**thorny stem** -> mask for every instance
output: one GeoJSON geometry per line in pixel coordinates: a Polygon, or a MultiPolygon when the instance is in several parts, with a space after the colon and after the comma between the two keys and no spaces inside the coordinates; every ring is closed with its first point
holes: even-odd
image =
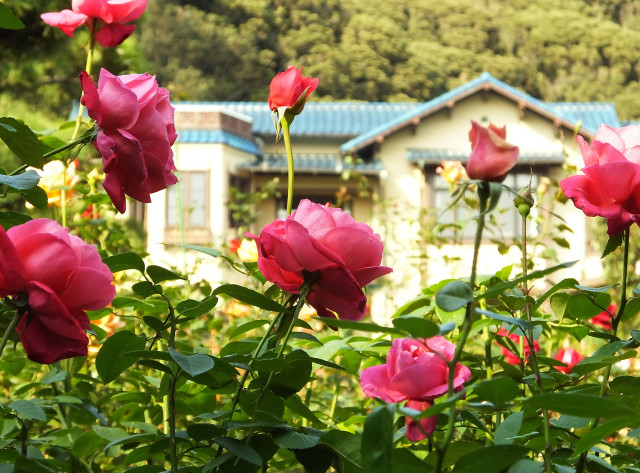
{"type": "Polygon", "coordinates": [[[21,317],[21,313],[17,313],[10,322],[6,330],[0,343],[0,358],[2,354],[10,336],[13,331],[19,322],[21,317]]]}
{"type": "MultiPolygon", "coordinates": [[[[617,313],[612,322],[612,334],[615,339],[617,336],[617,331],[627,303],[627,281],[628,271],[629,249],[629,242],[630,230],[627,228],[624,232],[623,266],[622,269],[621,296],[621,302],[617,313]]],[[[608,364],[605,369],[602,382],[600,389],[600,397],[605,397],[607,391],[612,365],[608,364]]],[[[576,473],[582,473],[585,467],[588,451],[581,454],[576,467],[576,473]]],[[[599,419],[595,418],[590,421],[589,431],[596,427],[599,419]]]]}
{"type": "MultiPolygon", "coordinates": [[[[485,187],[485,183],[481,183],[478,188],[479,202],[480,200],[478,221],[475,238],[471,273],[469,283],[472,290],[475,288],[478,258],[485,224],[485,215],[489,196],[485,187]]],[[[454,396],[454,387],[455,371],[471,328],[471,320],[476,304],[475,300],[468,303],[466,307],[465,316],[461,333],[460,338],[452,359],[448,364],[448,396],[454,396]]],[[[456,417],[456,403],[453,403],[449,411],[449,416],[447,428],[444,440],[438,450],[436,473],[442,472],[443,463],[448,447],[453,437],[456,417]]]]}

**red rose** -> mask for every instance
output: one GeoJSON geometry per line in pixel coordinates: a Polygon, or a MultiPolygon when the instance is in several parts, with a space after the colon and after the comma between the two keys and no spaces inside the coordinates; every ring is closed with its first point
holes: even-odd
{"type": "Polygon", "coordinates": [[[344,319],[361,320],[366,312],[366,297],[361,289],[379,276],[392,272],[391,268],[380,266],[383,248],[380,238],[368,225],[356,222],[351,216],[340,209],[316,204],[304,198],[296,211],[284,220],[277,220],[264,227],[259,237],[251,235],[256,241],[258,252],[258,266],[265,278],[289,293],[298,293],[306,278],[315,280],[307,297],[307,302],[315,308],[320,316],[333,317],[334,312],[344,319]]]}
{"type": "MultiPolygon", "coordinates": [[[[502,353],[505,358],[505,361],[510,364],[516,365],[520,364],[520,358],[515,354],[506,348],[501,346],[502,353]]],[[[509,338],[515,342],[516,346],[519,346],[520,342],[521,336],[511,333],[504,329],[501,329],[495,334],[499,336],[504,336],[509,338]]],[[[525,363],[526,363],[530,353],[530,347],[528,342],[526,338],[524,340],[524,351],[525,363]]],[[[534,346],[534,350],[536,353],[540,350],[538,342],[535,339],[533,342],[534,346]]]]}
{"type": "MultiPolygon", "coordinates": [[[[448,361],[452,360],[456,349],[455,345],[439,335],[426,340],[401,338],[394,339],[388,354],[386,363],[364,369],[360,377],[360,384],[365,395],[371,398],[377,398],[392,403],[407,401],[406,407],[422,411],[428,409],[435,399],[447,393],[449,372],[448,361]]],[[[418,441],[433,433],[436,425],[436,417],[421,418],[419,425],[407,416],[407,438],[412,441],[418,441]]],[[[456,367],[453,387],[456,392],[462,389],[464,383],[471,378],[471,371],[459,362],[456,367]]]]}
{"type": "Polygon", "coordinates": [[[83,71],[80,77],[84,94],[81,101],[87,108],[89,116],[97,122],[99,132],[94,145],[102,158],[105,175],[103,186],[118,211],[122,213],[126,210],[125,194],[141,202],[151,203],[150,194],[164,189],[178,181],[173,173],[176,169],[174,164],[172,146],[177,137],[174,125],[174,110],[169,101],[169,92],[157,84],[155,77],[148,74],[136,74],[115,76],[102,68],[97,89],[87,73],[83,71]]]}
{"type": "Polygon", "coordinates": [[[590,322],[603,328],[607,330],[612,330],[612,319],[616,312],[618,308],[617,304],[611,304],[606,310],[591,318],[590,322]]]}
{"type": "Polygon", "coordinates": [[[22,316],[16,328],[29,359],[41,363],[49,364],[65,358],[87,355],[88,339],[84,331],[89,329],[89,320],[85,311],[102,309],[116,296],[112,273],[102,261],[95,247],[84,242],[54,221],[46,219],[35,219],[5,231],[0,225],[0,297],[13,296],[15,300],[26,299],[27,305],[22,310],[22,316]]]}
{"type": "MultiPolygon", "coordinates": [[[[270,93],[268,99],[269,108],[273,111],[279,108],[284,107],[289,108],[293,107],[301,96],[306,90],[306,95],[305,100],[315,90],[319,82],[318,78],[302,77],[302,67],[298,70],[293,66],[289,66],[286,71],[278,73],[272,81],[270,85],[270,93]]],[[[296,112],[300,113],[301,109],[296,112]]]]}
{"type": "Polygon", "coordinates": [[[147,0],[72,0],[72,10],[65,9],[60,12],[45,13],[40,16],[47,24],[59,28],[69,36],[73,36],[74,29],[83,24],[87,24],[92,31],[97,28],[96,40],[104,47],[114,47],[122,43],[135,30],[135,25],[129,25],[123,24],[138,19],[143,13],[147,5],[147,0]]]}
{"type": "Polygon", "coordinates": [[[506,140],[506,127],[499,128],[492,124],[485,128],[472,120],[472,127],[469,133],[469,139],[471,143],[472,151],[466,166],[467,174],[470,179],[476,179],[486,181],[501,182],[505,179],[507,174],[516,164],[519,153],[519,147],[509,144],[506,140]]]}
{"type": "Polygon", "coordinates": [[[560,371],[567,374],[571,372],[572,367],[582,360],[584,358],[578,351],[570,347],[561,349],[558,352],[553,358],[560,361],[567,366],[556,366],[555,368],[560,371]]]}
{"type": "Polygon", "coordinates": [[[629,228],[632,224],[640,221],[640,193],[636,192],[640,184],[640,126],[632,125],[616,129],[601,124],[597,132],[595,141],[589,146],[581,136],[576,137],[586,166],[582,170],[583,174],[569,177],[561,181],[560,185],[566,196],[573,201],[574,205],[588,216],[600,216],[607,219],[609,236],[615,235],[629,228]]]}

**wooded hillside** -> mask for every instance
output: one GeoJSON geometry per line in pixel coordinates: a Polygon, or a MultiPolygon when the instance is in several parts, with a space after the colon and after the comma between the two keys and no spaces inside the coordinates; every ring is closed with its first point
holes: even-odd
{"type": "MultiPolygon", "coordinates": [[[[487,71],[504,81],[546,101],[613,101],[622,119],[640,119],[640,0],[534,0],[241,0],[152,0],[132,39],[117,50],[103,51],[97,61],[115,73],[148,71],[157,74],[159,82],[170,89],[175,100],[266,100],[270,79],[289,64],[305,65],[305,74],[321,78],[315,100],[423,101],[438,95],[487,71]]],[[[39,12],[69,8],[69,0],[15,0],[8,5],[21,14],[28,27],[24,32],[0,31],[0,42],[4,45],[0,54],[0,90],[20,95],[31,102],[42,101],[62,111],[78,93],[77,74],[85,60],[80,49],[86,37],[79,33],[73,40],[46,26],[38,18],[39,12]]]]}

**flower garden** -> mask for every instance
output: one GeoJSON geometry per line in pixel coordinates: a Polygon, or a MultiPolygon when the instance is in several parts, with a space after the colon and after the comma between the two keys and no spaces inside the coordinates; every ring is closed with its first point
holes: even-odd
{"type": "MultiPolygon", "coordinates": [[[[64,140],[38,134],[17,117],[0,117],[0,140],[23,164],[0,174],[3,196],[16,196],[32,206],[23,212],[3,211],[0,221],[0,473],[39,472],[311,472],[561,473],[640,472],[640,381],[634,368],[640,334],[634,327],[640,307],[639,290],[630,286],[630,228],[640,220],[640,125],[614,129],[602,124],[591,144],[577,136],[585,167],[559,182],[563,195],[588,217],[607,219],[608,237],[602,259],[619,258],[621,278],[598,288],[554,276],[575,264],[569,261],[536,269],[526,243],[536,189],[508,189],[502,183],[518,161],[519,151],[502,126],[471,123],[468,164],[445,162],[438,171],[452,186],[452,205],[468,206],[474,214],[473,256],[469,272],[428,287],[388,315],[388,324],[371,322],[366,288],[394,271],[383,264],[384,243],[376,230],[342,210],[303,199],[294,210],[294,152],[289,133],[322,79],[303,76],[303,69],[292,66],[274,76],[266,102],[274,117],[274,140],[282,139],[288,161],[287,215],[237,242],[233,250],[189,245],[203,259],[215,258],[242,277],[244,284],[204,282],[149,260],[117,218],[106,223],[103,215],[126,212],[127,198],[147,204],[154,194],[178,182],[172,147],[178,138],[169,92],[149,74],[114,75],[105,69],[93,73],[95,48],[116,48],[129,37],[147,6],[146,0],[73,0],[71,10],[42,13],[42,20],[72,37],[77,28],[88,28],[90,39],[85,70],[79,71],[80,105],[71,136],[64,140]],[[510,191],[522,223],[519,263],[484,275],[477,272],[484,232],[501,195],[510,191]],[[89,166],[88,144],[99,157],[99,168],[82,175],[76,169],[89,166]],[[58,179],[40,177],[45,167],[57,168],[58,179]]],[[[22,22],[0,3],[0,28],[19,29],[22,22]]]]}

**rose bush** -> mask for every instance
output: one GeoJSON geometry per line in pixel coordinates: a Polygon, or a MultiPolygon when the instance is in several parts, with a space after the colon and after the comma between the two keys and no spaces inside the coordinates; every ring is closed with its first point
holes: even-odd
{"type": "Polygon", "coordinates": [[[566,196],[573,201],[574,205],[588,216],[599,216],[607,219],[609,236],[615,235],[629,228],[632,224],[640,221],[640,195],[636,190],[640,183],[640,125],[632,125],[616,129],[603,124],[599,128],[592,144],[588,145],[582,136],[577,137],[585,165],[581,170],[584,174],[571,176],[561,181],[560,185],[566,196]]]}
{"type": "Polygon", "coordinates": [[[492,124],[485,128],[472,120],[472,127],[469,133],[469,139],[471,143],[472,151],[466,166],[466,172],[470,179],[476,179],[486,181],[501,182],[505,179],[508,172],[515,166],[519,153],[519,148],[511,144],[506,141],[506,127],[499,128],[492,124]]]}
{"type": "MultiPolygon", "coordinates": [[[[360,376],[360,384],[365,395],[371,398],[376,398],[392,403],[407,401],[406,406],[416,410],[423,411],[430,407],[435,399],[448,392],[449,363],[453,358],[456,346],[440,335],[425,340],[419,339],[395,338],[387,356],[386,363],[364,369],[360,376]]],[[[418,441],[433,433],[436,425],[436,417],[421,418],[418,424],[407,416],[407,427],[406,436],[412,441],[418,441]]],[[[471,371],[465,366],[458,363],[454,374],[453,389],[458,392],[471,377],[471,371]]]]}
{"type": "Polygon", "coordinates": [[[176,171],[171,147],[177,138],[174,122],[174,110],[169,101],[169,92],[157,84],[155,77],[148,74],[135,74],[116,76],[102,68],[97,88],[84,70],[80,77],[84,94],[81,101],[87,108],[89,116],[97,122],[98,134],[94,145],[101,156],[106,176],[103,186],[118,211],[122,213],[126,210],[125,194],[141,202],[151,202],[150,194],[161,190],[177,182],[177,178],[172,172],[176,171]]]}
{"type": "MultiPolygon", "coordinates": [[[[502,346],[501,350],[506,362],[510,364],[516,365],[520,364],[521,360],[519,357],[510,350],[502,346]]],[[[510,339],[515,342],[516,346],[519,346],[522,337],[514,333],[509,333],[506,329],[501,329],[495,334],[498,336],[506,337],[510,339]]],[[[524,340],[524,362],[526,363],[530,353],[530,346],[526,338],[524,340]]],[[[538,342],[535,340],[533,340],[534,350],[537,353],[540,349],[538,342]]]]}
{"type": "Polygon", "coordinates": [[[615,304],[610,304],[606,310],[591,318],[590,322],[601,327],[606,330],[612,330],[612,321],[613,315],[615,315],[618,309],[617,304],[613,303],[615,304]]]}
{"type": "Polygon", "coordinates": [[[59,12],[44,13],[40,16],[47,24],[59,28],[68,36],[72,36],[76,28],[84,24],[88,26],[92,34],[95,32],[96,41],[104,47],[115,47],[122,43],[135,30],[135,25],[126,25],[125,23],[138,19],[146,9],[147,0],[72,0],[72,10],[65,9],[59,12]]]}
{"type": "MultiPolygon", "coordinates": [[[[268,99],[268,103],[269,107],[272,111],[282,107],[289,108],[293,107],[303,94],[306,93],[305,100],[316,89],[319,81],[318,78],[302,77],[302,67],[298,70],[293,66],[289,66],[286,71],[278,73],[271,82],[270,87],[270,93],[268,99]]],[[[297,109],[295,114],[299,114],[302,110],[304,102],[298,111],[297,109]]]]}
{"type": "Polygon", "coordinates": [[[342,319],[361,320],[366,310],[366,297],[361,289],[375,279],[391,272],[390,268],[381,265],[383,246],[380,237],[366,224],[357,222],[347,213],[338,208],[323,206],[304,199],[296,210],[284,220],[277,220],[263,228],[260,236],[248,235],[255,239],[258,250],[258,266],[265,278],[289,293],[298,294],[304,282],[313,283],[306,301],[314,307],[320,316],[333,317],[335,312],[342,319]]]}
{"type": "Polygon", "coordinates": [[[554,359],[560,361],[567,366],[556,366],[556,369],[566,374],[570,373],[573,366],[574,366],[584,358],[578,351],[570,347],[560,349],[554,357],[554,359]]]}
{"type": "Polygon", "coordinates": [[[17,330],[28,357],[33,361],[49,364],[65,358],[87,355],[88,339],[84,332],[90,328],[86,310],[97,310],[103,308],[113,300],[115,293],[112,274],[102,261],[95,247],[87,244],[54,221],[47,219],[35,219],[5,231],[0,225],[0,297],[11,296],[18,307],[19,320],[17,330]]]}

